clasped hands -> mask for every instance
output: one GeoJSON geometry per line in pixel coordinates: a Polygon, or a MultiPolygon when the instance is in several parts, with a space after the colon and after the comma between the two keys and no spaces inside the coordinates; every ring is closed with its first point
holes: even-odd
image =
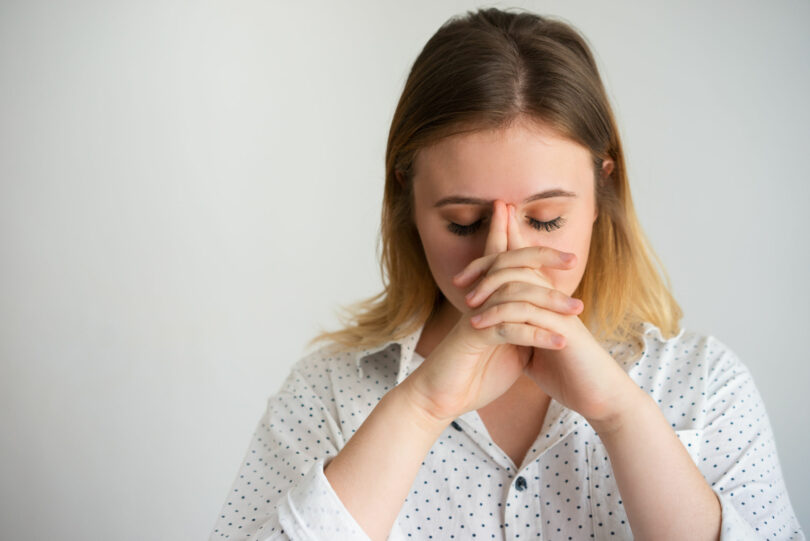
{"type": "Polygon", "coordinates": [[[536,334],[543,337],[548,347],[518,346],[532,350],[524,353],[528,359],[523,370],[543,391],[563,405],[579,413],[592,424],[610,430],[635,405],[640,389],[622,368],[596,340],[577,315],[585,308],[581,300],[571,298],[552,287],[542,270],[544,265],[571,269],[576,261],[573,253],[567,259],[562,252],[546,247],[532,246],[522,238],[513,206],[496,200],[484,256],[474,260],[453,278],[453,283],[462,290],[480,277],[479,281],[467,296],[466,304],[478,313],[469,321],[476,330],[498,325],[498,332],[506,336],[529,323],[539,329],[536,334]]]}

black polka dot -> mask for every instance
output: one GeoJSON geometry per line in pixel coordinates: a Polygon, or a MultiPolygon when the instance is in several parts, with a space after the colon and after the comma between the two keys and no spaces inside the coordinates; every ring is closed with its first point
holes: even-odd
{"type": "MultiPolygon", "coordinates": [[[[627,539],[633,536],[607,451],[597,434],[582,416],[552,400],[541,429],[521,464],[516,464],[496,443],[475,409],[452,421],[424,457],[389,539],[627,539]]],[[[414,351],[422,328],[408,336],[367,350],[330,353],[326,346],[296,361],[279,391],[269,398],[238,473],[215,524],[210,539],[281,539],[309,537],[335,540],[365,538],[322,472],[386,394],[403,381],[424,359],[414,351]]],[[[762,399],[748,370],[731,349],[713,337],[683,330],[676,336],[665,340],[659,328],[647,322],[638,326],[640,342],[603,342],[602,346],[638,386],[652,398],[721,502],[723,537],[730,539],[750,538],[750,530],[763,539],[803,539],[784,484],[771,427],[762,399]]]]}

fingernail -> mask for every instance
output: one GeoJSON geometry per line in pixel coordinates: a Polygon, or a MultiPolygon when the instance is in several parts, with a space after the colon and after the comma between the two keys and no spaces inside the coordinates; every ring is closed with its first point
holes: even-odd
{"type": "Polygon", "coordinates": [[[476,290],[473,290],[469,292],[468,293],[465,297],[468,301],[472,299],[475,296],[476,290]]]}
{"type": "Polygon", "coordinates": [[[478,323],[482,318],[482,316],[483,315],[479,314],[472,317],[471,317],[470,321],[473,323],[478,323]]]}
{"type": "Polygon", "coordinates": [[[515,207],[510,205],[509,208],[510,216],[514,218],[515,216],[515,207]]]}
{"type": "Polygon", "coordinates": [[[562,261],[566,263],[570,262],[574,259],[575,255],[576,254],[568,253],[561,253],[560,256],[562,261]]]}

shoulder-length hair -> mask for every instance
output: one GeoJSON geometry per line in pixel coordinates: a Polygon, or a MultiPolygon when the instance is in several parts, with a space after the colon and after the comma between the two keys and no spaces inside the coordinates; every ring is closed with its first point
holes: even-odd
{"type": "Polygon", "coordinates": [[[380,236],[382,255],[379,262],[384,288],[380,293],[344,308],[345,315],[338,315],[345,328],[332,332],[323,331],[308,343],[331,339],[338,346],[363,349],[406,336],[424,324],[445,298],[432,277],[412,215],[413,161],[418,150],[449,136],[484,129],[497,129],[509,126],[518,116],[527,116],[591,151],[598,216],[594,223],[588,261],[581,282],[571,296],[582,299],[585,310],[578,316],[599,340],[641,340],[641,321],[657,325],[666,339],[678,334],[682,311],[671,293],[669,277],[642,230],[632,203],[622,146],[617,125],[596,64],[584,37],[566,22],[524,11],[513,12],[490,8],[452,17],[429,39],[411,69],[391,123],[385,158],[385,179],[380,236]],[[613,160],[613,168],[608,175],[600,174],[603,160],[613,160]],[[666,283],[652,262],[657,261],[666,283]]]}

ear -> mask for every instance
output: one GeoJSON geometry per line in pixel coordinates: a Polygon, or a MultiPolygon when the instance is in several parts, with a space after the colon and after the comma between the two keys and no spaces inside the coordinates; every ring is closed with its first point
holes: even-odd
{"type": "MultiPolygon", "coordinates": [[[[614,161],[610,158],[603,160],[601,169],[600,174],[599,182],[604,183],[608,178],[612,172],[614,168],[614,161]]],[[[595,204],[593,222],[595,222],[598,216],[599,209],[598,208],[598,204],[595,204]]]]}
{"type": "Polygon", "coordinates": [[[405,184],[403,175],[401,170],[397,169],[395,169],[395,177],[397,181],[400,185],[403,188],[405,184]]]}
{"type": "Polygon", "coordinates": [[[608,159],[603,160],[601,174],[603,179],[608,177],[612,172],[614,168],[614,164],[613,160],[608,158],[608,159]]]}

